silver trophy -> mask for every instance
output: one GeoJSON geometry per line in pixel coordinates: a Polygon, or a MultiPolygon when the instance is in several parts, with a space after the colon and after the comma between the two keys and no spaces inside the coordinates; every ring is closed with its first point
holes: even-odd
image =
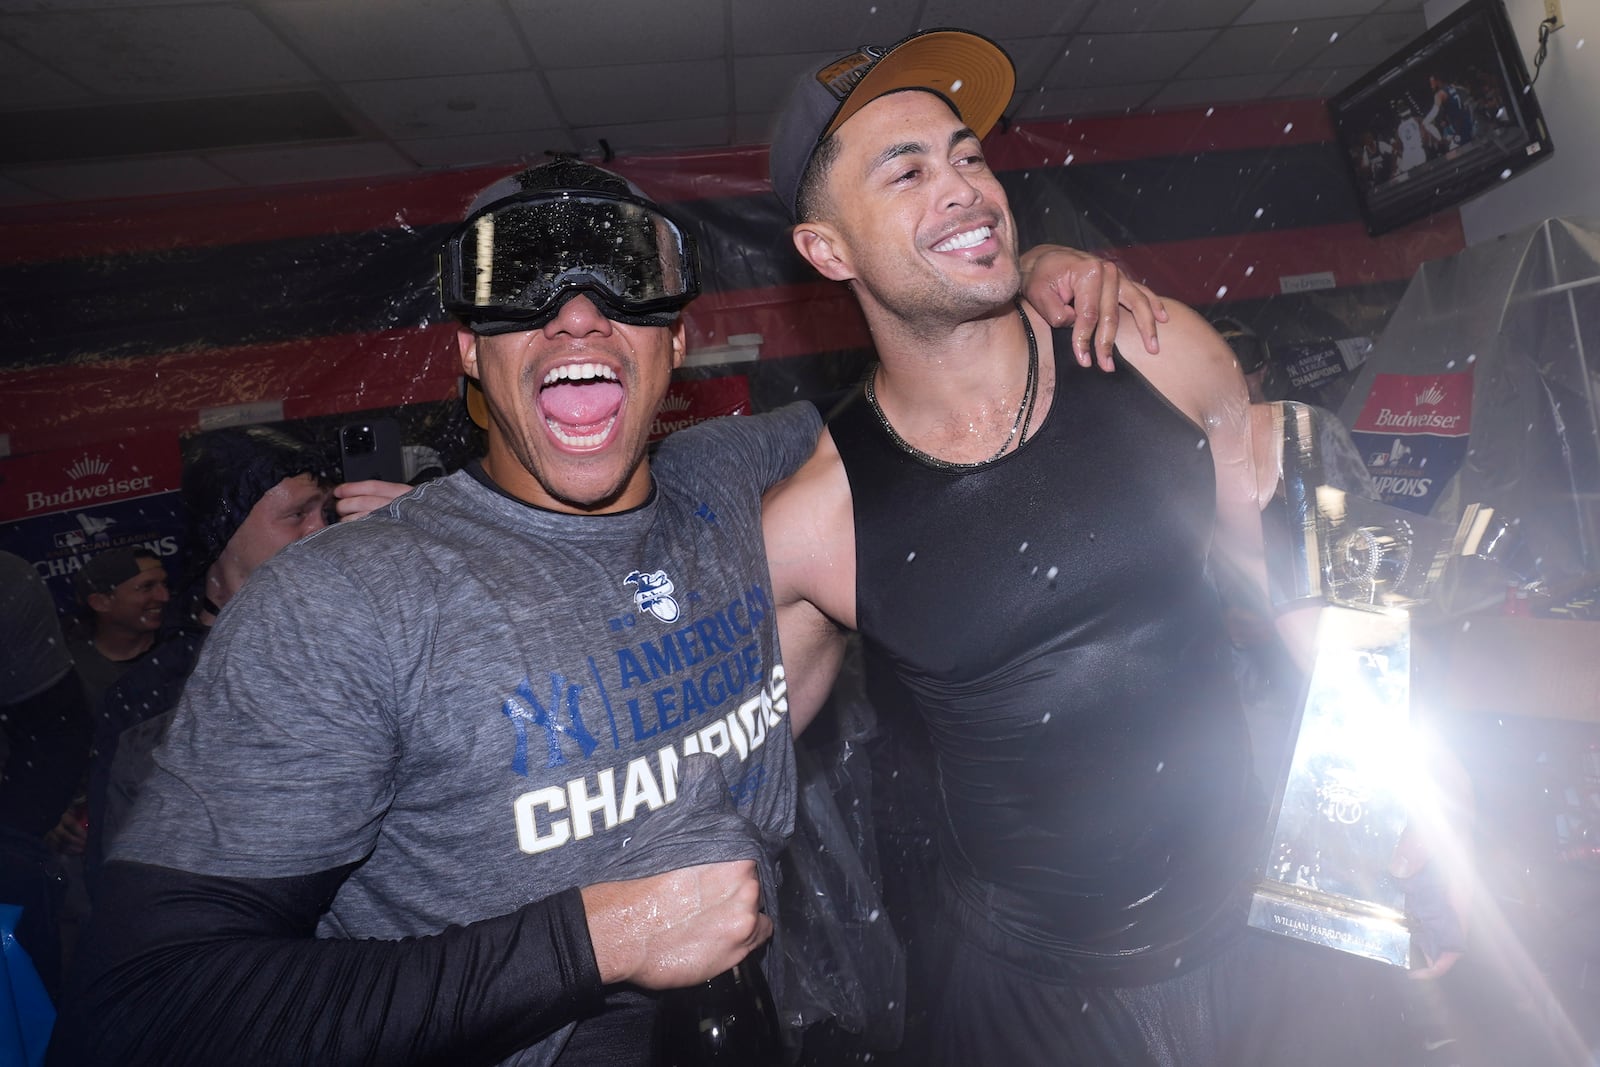
{"type": "Polygon", "coordinates": [[[1250,926],[1404,967],[1411,962],[1411,940],[1405,917],[1403,891],[1387,870],[1407,818],[1402,789],[1419,772],[1406,747],[1410,715],[1411,610],[1423,602],[1451,555],[1454,527],[1373,500],[1363,464],[1340,423],[1331,414],[1300,403],[1275,404],[1273,427],[1281,461],[1277,492],[1265,512],[1269,585],[1275,607],[1282,609],[1301,603],[1321,605],[1306,697],[1285,782],[1279,790],[1268,842],[1250,909],[1250,926]]]}

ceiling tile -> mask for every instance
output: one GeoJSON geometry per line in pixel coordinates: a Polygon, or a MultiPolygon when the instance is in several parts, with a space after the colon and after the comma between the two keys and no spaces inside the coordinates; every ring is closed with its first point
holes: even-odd
{"type": "Polygon", "coordinates": [[[1186,107],[1265,99],[1284,79],[1283,73],[1268,73],[1170,82],[1152,97],[1149,104],[1156,109],[1186,107]]]}
{"type": "Polygon", "coordinates": [[[732,41],[735,55],[755,55],[794,52],[827,52],[837,57],[864,45],[892,45],[916,29],[921,0],[811,0],[802,4],[789,0],[732,0],[732,41]]]}
{"type": "Polygon", "coordinates": [[[1090,115],[1108,114],[1140,109],[1162,85],[1158,82],[1117,86],[1088,86],[1066,89],[1041,89],[1027,94],[1015,102],[1011,112],[1014,122],[1024,123],[1030,120],[1054,120],[1090,115]]]}
{"type": "Polygon", "coordinates": [[[1371,67],[1402,48],[1427,28],[1422,14],[1419,10],[1407,13],[1378,14],[1366,19],[1332,45],[1318,59],[1319,66],[1352,66],[1371,67]]]}
{"type": "Polygon", "coordinates": [[[4,42],[0,40],[0,110],[8,111],[32,109],[36,107],[79,102],[91,97],[92,93],[68,78],[4,42]]]}
{"type": "Polygon", "coordinates": [[[956,27],[972,30],[996,40],[1008,38],[1026,38],[1036,35],[1064,35],[1077,29],[1095,0],[1054,0],[1047,4],[1016,4],[994,3],[976,6],[969,0],[929,0],[918,24],[923,28],[956,27]]]}
{"type": "MultiPolygon", "coordinates": [[[[1001,42],[1017,64],[1019,90],[1009,114],[1019,122],[1274,97],[1326,97],[1415,37],[1442,0],[1013,0],[974,7],[969,0],[395,0],[0,0],[0,122],[40,115],[41,131],[63,125],[70,114],[126,107],[218,108],[217,101],[315,92],[356,129],[341,128],[317,144],[309,127],[293,124],[282,143],[266,137],[139,146],[102,134],[78,139],[104,150],[93,166],[35,154],[0,171],[0,204],[26,198],[59,198],[336,178],[393,168],[466,166],[541,159],[545,150],[594,150],[602,137],[619,153],[764,142],[794,78],[864,44],[893,44],[919,26],[964,25],[1001,42]],[[130,177],[122,189],[109,176],[121,165],[130,177]]],[[[35,132],[13,133],[12,143],[34,143],[35,132]]],[[[129,118],[129,127],[155,131],[154,122],[129,118]]],[[[179,117],[177,128],[198,129],[193,117],[179,117]]]]}
{"type": "Polygon", "coordinates": [[[1079,32],[1139,32],[1223,27],[1231,24],[1240,12],[1250,5],[1251,0],[1103,0],[1099,0],[1079,28],[1079,32]]]}
{"type": "Polygon", "coordinates": [[[611,66],[721,57],[726,54],[725,0],[607,0],[601,9],[590,0],[511,0],[511,8],[540,64],[551,70],[602,64],[611,66]],[[602,10],[603,23],[597,23],[597,10],[602,10]]]}
{"type": "Polygon", "coordinates": [[[421,138],[396,141],[396,147],[420,165],[431,167],[451,167],[485,163],[527,160],[530,164],[543,161],[546,152],[574,153],[578,146],[567,129],[550,128],[541,130],[496,132],[455,137],[421,138]]]}
{"type": "Polygon", "coordinates": [[[530,63],[511,21],[498,6],[475,0],[341,0],[337,4],[319,0],[272,0],[261,5],[262,14],[323,74],[335,80],[368,80],[526,69],[530,63]]]}
{"type": "Polygon", "coordinates": [[[1000,41],[1012,58],[1017,72],[1017,87],[1024,90],[1041,84],[1049,70],[1066,49],[1071,38],[1064,36],[1050,36],[1030,39],[1009,39],[1000,41]]]}
{"type": "Polygon", "coordinates": [[[350,83],[342,87],[350,100],[384,132],[396,138],[445,137],[561,126],[539,77],[529,72],[501,72],[472,76],[458,76],[350,83]]]}
{"type": "Polygon", "coordinates": [[[736,57],[733,62],[734,80],[734,107],[737,112],[775,112],[782,106],[795,82],[806,74],[820,69],[837,57],[834,52],[801,54],[748,56],[736,57]]]}
{"type": "Polygon", "coordinates": [[[1136,34],[1082,34],[1074,35],[1041,84],[1048,88],[1068,88],[1091,85],[1130,84],[1164,79],[1198,54],[1215,35],[1212,30],[1185,31],[1136,34]]]}
{"type": "Polygon", "coordinates": [[[726,114],[730,107],[727,66],[723,61],[691,61],[685,62],[642,64],[623,67],[591,67],[579,70],[551,71],[548,76],[555,105],[572,126],[592,126],[644,123],[726,114]]]}
{"type": "Polygon", "coordinates": [[[1270,95],[1274,97],[1298,97],[1327,98],[1333,96],[1365,72],[1365,68],[1348,67],[1331,69],[1315,68],[1294,72],[1270,95]]]}
{"type": "Polygon", "coordinates": [[[590,151],[603,138],[617,154],[637,153],[645,154],[680,148],[707,147],[726,145],[729,140],[728,120],[721,115],[700,118],[658,122],[616,124],[577,128],[574,133],[581,151],[590,151]]]}
{"type": "Polygon", "coordinates": [[[247,185],[286,184],[400,173],[416,170],[416,164],[385,142],[359,142],[350,144],[310,146],[230,152],[208,153],[206,159],[213,165],[247,185]]]}
{"type": "Polygon", "coordinates": [[[1356,24],[1356,19],[1320,19],[1311,21],[1268,23],[1232,27],[1222,30],[1200,55],[1180,72],[1183,78],[1223,77],[1271,71],[1287,72],[1302,68],[1356,24]]]}
{"type": "Polygon", "coordinates": [[[7,172],[7,177],[24,185],[63,199],[81,200],[122,198],[196,191],[237,186],[237,181],[199,158],[191,157],[162,158],[17,168],[7,172]]]}
{"type": "Polygon", "coordinates": [[[1287,21],[1310,18],[1320,18],[1368,14],[1376,10],[1385,0],[1256,0],[1235,20],[1240,24],[1287,21]]]}
{"type": "Polygon", "coordinates": [[[8,16],[4,21],[5,36],[30,53],[48,56],[57,69],[89,87],[108,93],[163,94],[206,94],[239,89],[271,87],[312,80],[314,75],[254,13],[239,7],[216,5],[8,16]]]}
{"type": "Polygon", "coordinates": [[[0,13],[19,13],[93,9],[132,8],[159,6],[168,7],[183,4],[193,5],[215,3],[217,0],[0,0],[0,13]]]}

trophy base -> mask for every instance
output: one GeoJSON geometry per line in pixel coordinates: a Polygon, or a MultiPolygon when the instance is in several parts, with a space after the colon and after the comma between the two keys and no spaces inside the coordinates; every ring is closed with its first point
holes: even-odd
{"type": "Polygon", "coordinates": [[[1248,925],[1261,930],[1338,950],[1402,968],[1411,966],[1411,936],[1402,916],[1392,913],[1360,909],[1360,903],[1318,894],[1309,894],[1271,881],[1258,884],[1250,905],[1248,925]]]}

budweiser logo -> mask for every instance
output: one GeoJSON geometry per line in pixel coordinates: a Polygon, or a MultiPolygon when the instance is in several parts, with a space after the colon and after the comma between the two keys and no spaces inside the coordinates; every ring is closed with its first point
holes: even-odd
{"type": "Polygon", "coordinates": [[[1415,396],[1415,403],[1419,406],[1436,406],[1445,399],[1445,394],[1436,383],[1415,396]]]}
{"type": "Polygon", "coordinates": [[[668,395],[662,400],[659,411],[663,413],[688,411],[691,407],[691,401],[688,397],[681,395],[668,395]]]}
{"type": "Polygon", "coordinates": [[[98,456],[92,458],[85,454],[64,471],[71,479],[76,480],[88,476],[94,476],[106,474],[110,469],[110,464],[98,456]]]}

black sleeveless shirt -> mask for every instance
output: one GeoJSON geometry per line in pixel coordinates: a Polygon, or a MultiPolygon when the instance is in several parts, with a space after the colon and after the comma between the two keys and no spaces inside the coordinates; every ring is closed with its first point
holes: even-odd
{"type": "MultiPolygon", "coordinates": [[[[895,447],[862,397],[829,424],[853,492],[857,562],[856,609],[870,672],[891,671],[920,713],[935,752],[938,794],[943,805],[942,860],[960,895],[1033,950],[1045,949],[1086,980],[1143,981],[1167,973],[1241,921],[1235,908],[1260,831],[1247,730],[1236,694],[1220,608],[1206,565],[1215,516],[1215,475],[1205,434],[1123,362],[1109,375],[1058,357],[1055,395],[1044,421],[1021,448],[993,462],[954,472],[931,467],[895,447]]],[[[1056,332],[1055,351],[1070,353],[1069,333],[1056,332]]]]}

